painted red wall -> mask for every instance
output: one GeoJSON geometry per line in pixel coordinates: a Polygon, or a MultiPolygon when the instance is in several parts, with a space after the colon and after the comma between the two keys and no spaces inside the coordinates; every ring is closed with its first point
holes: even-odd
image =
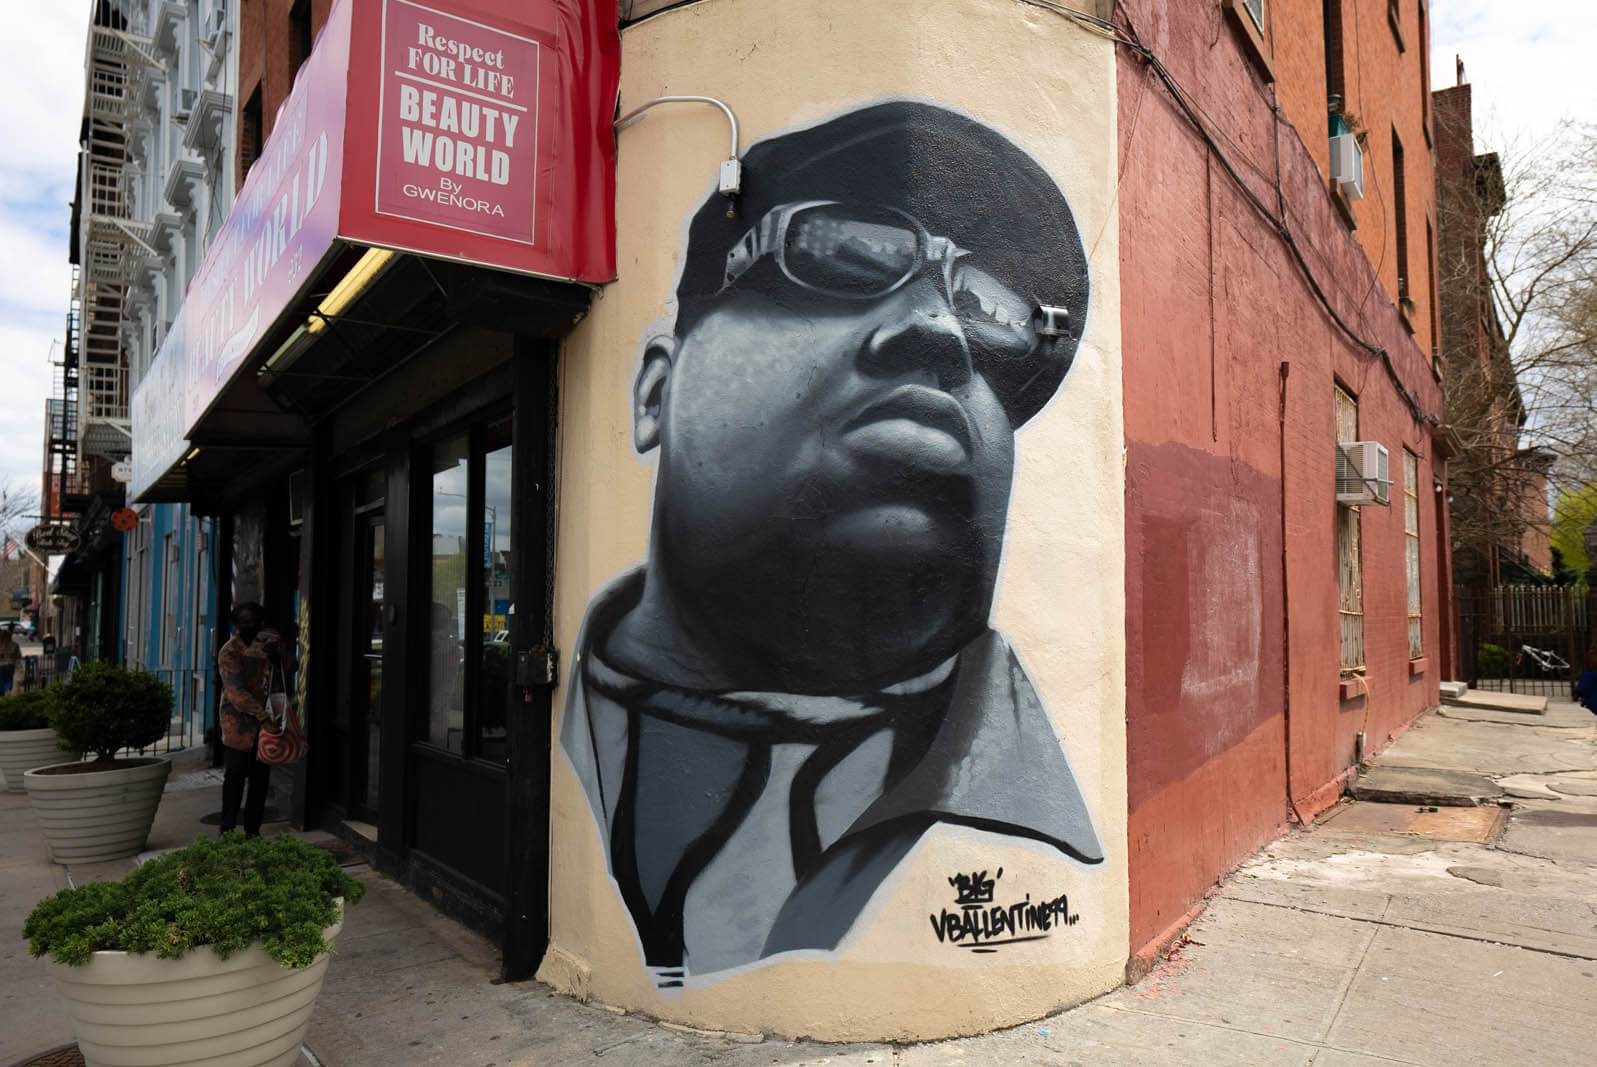
{"type": "MultiPolygon", "coordinates": [[[[1127,470],[1128,833],[1133,950],[1158,942],[1225,872],[1286,827],[1293,805],[1307,818],[1334,800],[1354,759],[1355,734],[1364,729],[1373,751],[1436,700],[1438,671],[1409,663],[1402,483],[1404,445],[1420,455],[1422,571],[1427,595],[1436,591],[1436,510],[1429,426],[1412,415],[1379,357],[1355,346],[1323,309],[1269,218],[1245,197],[1148,67],[1123,48],[1118,65],[1122,316],[1127,470]],[[1383,442],[1391,454],[1393,506],[1361,509],[1368,698],[1340,699],[1333,389],[1338,380],[1359,397],[1361,437],[1383,442]]],[[[1335,206],[1315,155],[1324,127],[1302,137],[1283,118],[1276,141],[1270,91],[1221,6],[1126,0],[1122,16],[1223,133],[1224,152],[1268,212],[1276,211],[1276,145],[1291,231],[1332,304],[1363,339],[1386,350],[1397,376],[1425,414],[1441,415],[1440,389],[1355,235],[1335,206]]],[[[1442,606],[1425,602],[1425,648],[1436,649],[1442,606]]]]}

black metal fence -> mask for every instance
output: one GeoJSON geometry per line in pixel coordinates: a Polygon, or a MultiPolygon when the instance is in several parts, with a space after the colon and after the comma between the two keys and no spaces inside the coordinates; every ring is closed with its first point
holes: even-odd
{"type": "MultiPolygon", "coordinates": [[[[145,673],[153,674],[172,685],[174,696],[173,714],[165,737],[143,752],[170,753],[204,744],[207,738],[207,731],[213,724],[217,682],[211,668],[190,669],[146,669],[145,673]]],[[[67,678],[80,661],[70,652],[24,656],[16,673],[15,688],[22,690],[45,688],[67,678]]]]}
{"type": "Polygon", "coordinates": [[[1485,591],[1458,589],[1456,599],[1459,611],[1460,659],[1464,678],[1472,688],[1572,700],[1574,686],[1594,637],[1593,621],[1597,619],[1597,594],[1583,585],[1566,586],[1503,586],[1485,591]]]}
{"type": "Polygon", "coordinates": [[[147,671],[172,685],[174,696],[174,709],[167,736],[157,751],[169,752],[192,748],[205,743],[207,729],[213,724],[217,693],[215,673],[211,668],[193,669],[153,669],[147,671]]]}
{"type": "Polygon", "coordinates": [[[76,663],[76,657],[67,651],[48,655],[24,656],[21,660],[15,676],[15,689],[28,690],[44,688],[65,677],[76,663]]]}

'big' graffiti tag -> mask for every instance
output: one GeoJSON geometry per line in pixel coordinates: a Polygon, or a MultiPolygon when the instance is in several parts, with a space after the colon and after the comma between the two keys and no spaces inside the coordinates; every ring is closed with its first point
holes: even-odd
{"type": "Polygon", "coordinates": [[[1001,867],[990,879],[985,870],[967,875],[962,872],[949,878],[948,882],[956,891],[955,910],[944,908],[928,917],[939,942],[962,946],[976,952],[995,952],[998,946],[1045,939],[1055,928],[1074,926],[1081,916],[1070,910],[1068,894],[1033,902],[1029,893],[1021,901],[1009,904],[994,903],[995,884],[1005,873],[1001,867]]]}

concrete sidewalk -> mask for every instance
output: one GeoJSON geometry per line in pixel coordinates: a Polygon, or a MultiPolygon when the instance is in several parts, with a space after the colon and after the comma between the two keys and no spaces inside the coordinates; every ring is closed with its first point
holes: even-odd
{"type": "MultiPolygon", "coordinates": [[[[839,1045],[693,1032],[566,999],[533,982],[496,985],[497,955],[490,946],[383,877],[359,867],[370,892],[350,911],[306,1045],[328,1067],[547,1064],[697,1065],[816,1064],[921,1067],[990,1064],[1233,1064],[1302,1065],[1590,1063],[1597,1021],[1597,722],[1583,708],[1554,701],[1544,717],[1455,706],[1429,714],[1376,760],[1382,775],[1442,771],[1485,777],[1500,787],[1502,801],[1475,808],[1435,795],[1429,804],[1343,803],[1311,827],[1273,843],[1218,888],[1180,949],[1139,983],[1040,1022],[975,1038],[913,1046],[839,1045]]],[[[65,885],[68,871],[51,864],[24,796],[0,793],[0,1065],[72,1040],[41,965],[28,957],[18,930],[35,899],[65,885]]],[[[219,807],[219,777],[195,753],[182,755],[150,840],[151,848],[176,846],[212,829],[199,821],[219,807]]],[[[128,862],[72,869],[72,880],[121,876],[128,862]]]]}

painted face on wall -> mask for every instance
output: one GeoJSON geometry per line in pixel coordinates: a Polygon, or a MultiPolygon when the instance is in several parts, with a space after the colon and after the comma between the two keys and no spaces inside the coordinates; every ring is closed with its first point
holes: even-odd
{"type": "Polygon", "coordinates": [[[591,602],[561,738],[600,822],[612,873],[662,989],[793,949],[835,948],[883,880],[936,822],[1044,841],[1077,863],[1098,864],[1104,852],[1038,694],[1005,639],[989,627],[1015,465],[1016,431],[1054,396],[1074,357],[1088,298],[1085,259],[1070,210],[1052,177],[999,132],[937,105],[889,101],[765,140],[745,154],[747,191],[730,217],[720,197],[709,197],[688,223],[673,331],[646,341],[632,399],[636,448],[659,455],[648,561],[591,602]]]}
{"type": "MultiPolygon", "coordinates": [[[[787,595],[793,576],[805,583],[786,602],[802,618],[801,598],[875,622],[795,667],[794,674],[821,683],[814,661],[824,658],[868,686],[871,671],[836,659],[855,649],[887,677],[933,667],[984,626],[995,580],[1013,465],[1013,430],[1000,391],[1047,359],[1056,339],[1037,335],[1028,301],[978,266],[979,253],[960,248],[903,211],[830,202],[799,202],[767,210],[727,256],[723,288],[686,330],[648,346],[638,386],[638,446],[660,448],[656,545],[679,600],[716,603],[712,614],[745,632],[750,611],[769,616],[769,595],[787,595]],[[740,589],[752,599],[746,607],[736,603],[740,589]]],[[[800,645],[791,641],[764,657],[777,663],[800,645]]]]}

